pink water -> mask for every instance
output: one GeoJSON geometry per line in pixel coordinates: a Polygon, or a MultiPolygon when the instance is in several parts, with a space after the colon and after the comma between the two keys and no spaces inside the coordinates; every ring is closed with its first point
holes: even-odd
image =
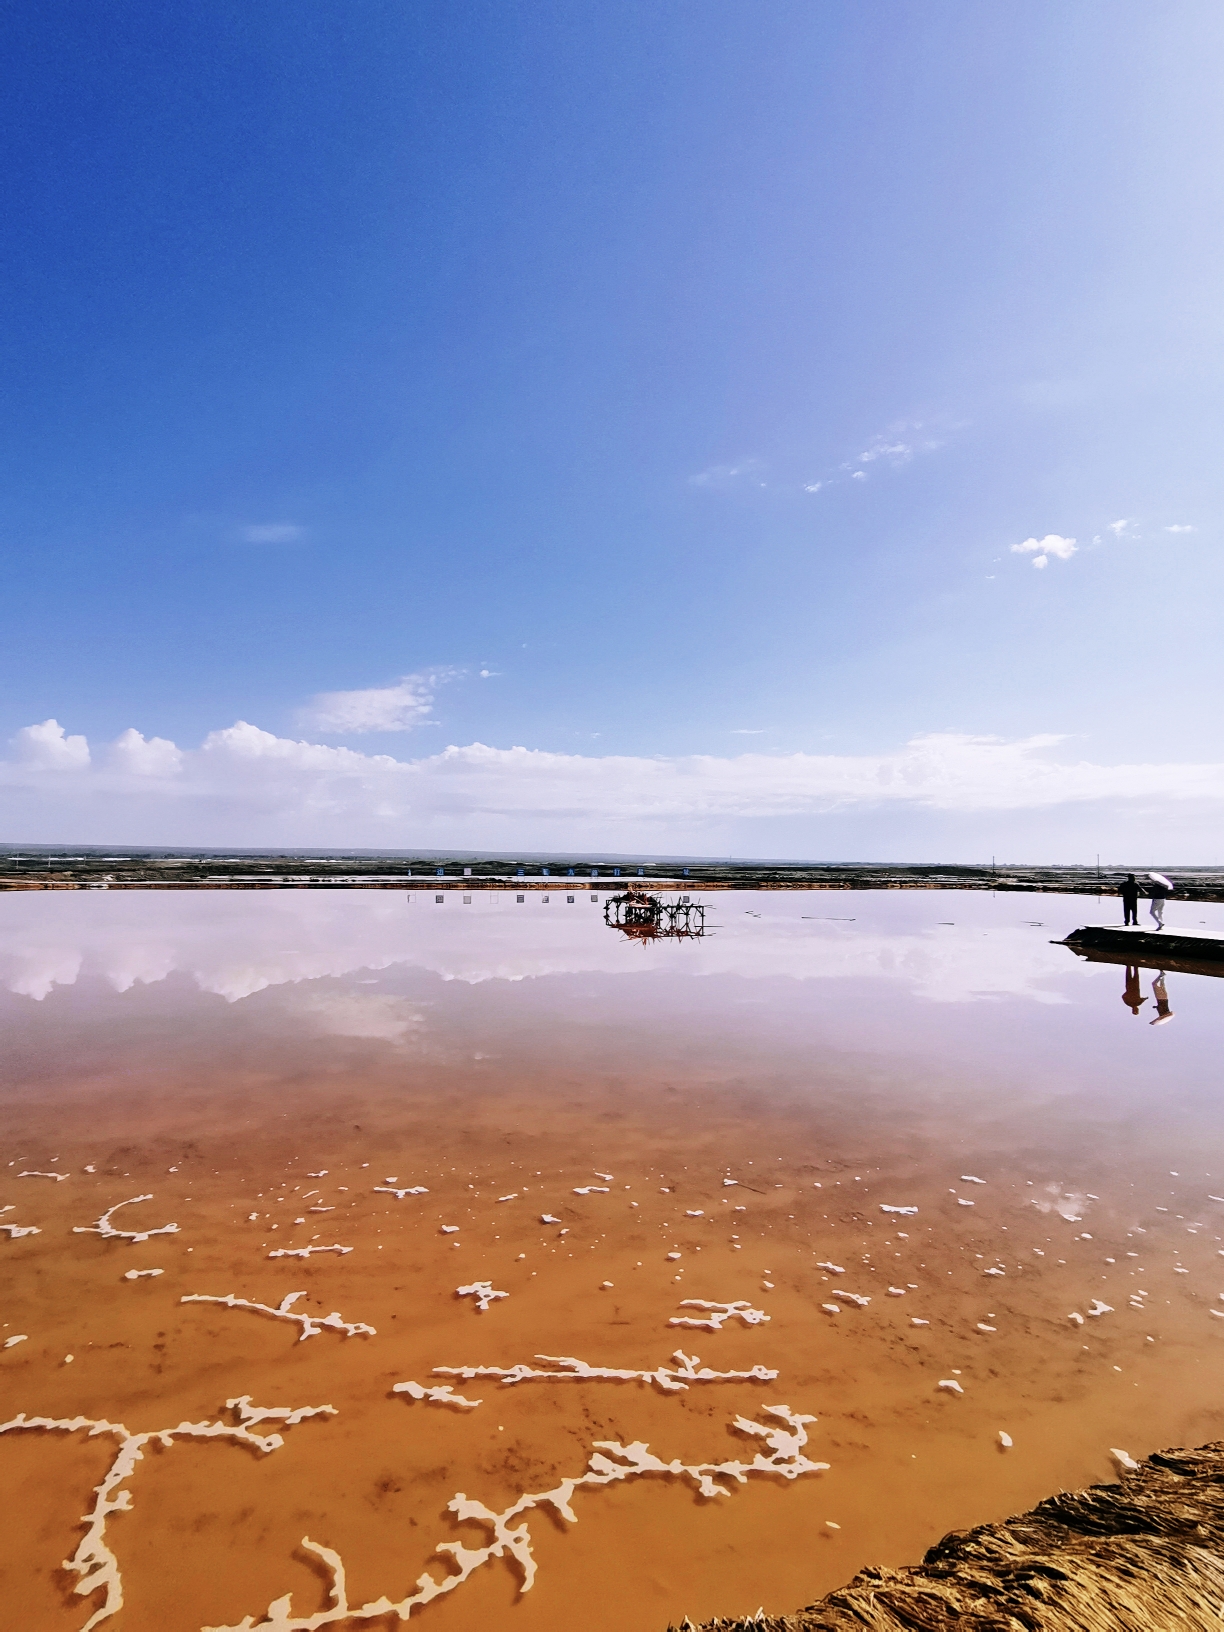
{"type": "MultiPolygon", "coordinates": [[[[389,893],[50,893],[0,898],[0,1013],[4,1028],[0,1223],[39,1233],[0,1237],[0,1343],[0,1412],[145,1430],[234,1421],[224,1402],[249,1395],[259,1408],[335,1407],[282,1429],[283,1445],[266,1453],[215,1435],[148,1443],[102,1532],[125,1605],[66,1570],[121,1437],[72,1427],[12,1427],[0,1437],[7,1503],[0,1581],[9,1625],[57,1631],[96,1623],[135,1632],[263,1624],[273,1601],[293,1595],[273,1625],[398,1625],[394,1616],[330,1617],[329,1574],[304,1537],[344,1559],[351,1605],[408,1598],[426,1569],[440,1582],[457,1568],[437,1543],[488,1544],[489,1526],[447,1510],[459,1491],[496,1512],[585,1471],[596,1442],[635,1443],[688,1465],[750,1460],[762,1443],[732,1426],[778,1404],[815,1418],[798,1453],[828,1471],[761,1472],[704,1499],[685,1475],[650,1473],[574,1494],[571,1523],[542,1507],[524,1512],[535,1582],[510,1557],[493,1557],[411,1619],[437,1627],[618,1628],[802,1604],[867,1564],[912,1561],[947,1529],[1008,1515],[1052,1490],[1111,1477],[1110,1453],[1224,1436],[1217,1372],[1224,1300],[1224,1154],[1218,1065],[1224,981],[1169,975],[1171,1023],[1155,1027],[1151,971],[1137,1017],[1123,1001],[1124,970],[1083,964],[1051,940],[1114,911],[1085,898],[836,892],[713,895],[705,941],[632,945],[608,929],[588,896],[473,896],[389,893]],[[776,1380],[694,1382],[675,1393],[635,1380],[455,1380],[434,1367],[513,1366],[541,1354],[649,1373],[680,1349],[717,1372],[768,1368],[776,1380]],[[299,1290],[291,1311],[373,1326],[376,1335],[302,1328],[266,1314],[180,1298],[233,1296],[272,1307],[299,1290]],[[668,1326],[690,1300],[745,1303],[769,1319],[710,1331],[668,1326]],[[150,1194],[112,1216],[117,1230],[179,1229],[138,1242],[81,1232],[113,1204],[150,1194]],[[482,1400],[469,1412],[392,1391],[406,1379],[482,1400]],[[457,1287],[487,1280],[507,1295],[482,1312],[457,1287]],[[352,1251],[271,1259],[313,1245],[352,1251]]],[[[1224,910],[1174,905],[1169,922],[1224,929],[1224,910]]]]}

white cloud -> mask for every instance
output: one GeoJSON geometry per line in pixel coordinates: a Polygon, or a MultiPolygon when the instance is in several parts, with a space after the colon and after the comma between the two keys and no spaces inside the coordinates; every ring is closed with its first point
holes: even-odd
{"type": "Polygon", "coordinates": [[[127,735],[93,764],[83,738],[68,738],[54,722],[17,734],[18,757],[0,763],[0,807],[9,833],[69,835],[77,841],[263,845],[548,847],[638,849],[701,848],[701,837],[723,824],[891,810],[964,814],[1042,811],[1092,802],[1143,802],[1165,814],[1177,801],[1196,801],[1224,813],[1224,763],[1104,765],[1052,757],[1060,738],[1047,735],[1012,741],[949,732],[920,736],[892,752],[858,755],[817,754],[656,757],[579,755],[471,744],[412,760],[278,737],[244,721],[212,734],[194,751],[127,735]]]}
{"type": "Polygon", "coordinates": [[[432,712],[435,689],[460,671],[452,669],[441,669],[430,672],[405,675],[393,686],[317,694],[301,715],[303,725],[322,734],[343,736],[376,732],[395,732],[408,730],[428,719],[432,712]]]}
{"type": "Polygon", "coordinates": [[[843,465],[841,469],[850,469],[852,462],[864,467],[883,459],[894,469],[899,469],[911,462],[916,456],[934,451],[943,445],[939,437],[932,437],[922,421],[910,420],[899,420],[890,425],[884,432],[873,437],[866,448],[858,455],[857,460],[843,465]]]}
{"type": "Polygon", "coordinates": [[[852,479],[863,481],[867,480],[865,471],[857,470],[852,473],[852,479]]]}
{"type": "Polygon", "coordinates": [[[859,457],[859,464],[867,464],[881,458],[886,458],[895,466],[909,462],[914,457],[914,450],[911,445],[903,442],[890,442],[883,438],[876,438],[872,443],[859,457]]]}
{"type": "Polygon", "coordinates": [[[11,740],[19,762],[33,768],[60,771],[80,770],[90,764],[90,755],[87,740],[83,735],[69,736],[53,717],[40,723],[21,728],[11,740]]]}
{"type": "Polygon", "coordinates": [[[1194,532],[1196,530],[1194,526],[1186,524],[1174,524],[1165,527],[1163,530],[1172,534],[1186,534],[1194,532]]]}
{"type": "Polygon", "coordinates": [[[248,525],[242,529],[242,537],[246,542],[254,544],[279,544],[296,542],[305,536],[305,529],[300,525],[287,522],[248,525]]]}
{"type": "Polygon", "coordinates": [[[1033,536],[1021,543],[1010,546],[1011,553],[1035,555],[1032,564],[1035,568],[1042,569],[1046,567],[1051,556],[1067,561],[1077,550],[1076,539],[1050,534],[1039,540],[1033,536]]]}
{"type": "Polygon", "coordinates": [[[819,492],[825,484],[822,480],[821,481],[805,484],[804,491],[813,494],[819,492]]]}
{"type": "Polygon", "coordinates": [[[756,458],[750,458],[733,464],[714,464],[689,478],[690,484],[703,487],[724,487],[744,479],[752,481],[757,487],[766,485],[759,478],[763,468],[762,461],[756,458]]]}
{"type": "Polygon", "coordinates": [[[1114,533],[1116,537],[1120,538],[1131,524],[1127,518],[1122,518],[1113,522],[1106,524],[1108,529],[1114,533]]]}
{"type": "Polygon", "coordinates": [[[109,748],[109,761],[116,769],[134,776],[166,777],[178,775],[182,768],[183,752],[170,740],[157,737],[147,739],[134,728],[129,728],[109,748]]]}

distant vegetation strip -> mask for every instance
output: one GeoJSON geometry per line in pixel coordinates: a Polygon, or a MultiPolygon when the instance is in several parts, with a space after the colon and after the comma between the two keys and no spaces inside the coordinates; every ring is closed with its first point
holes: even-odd
{"type": "MultiPolygon", "coordinates": [[[[452,860],[370,855],[317,858],[268,854],[231,856],[133,851],[126,856],[77,853],[69,855],[11,849],[0,853],[0,890],[107,888],[214,889],[344,889],[573,891],[582,890],[788,890],[948,889],[1114,895],[1127,870],[1146,876],[1150,864],[1096,867],[761,863],[692,861],[686,866],[665,861],[612,864],[526,861],[461,857],[452,860]]],[[[1224,901],[1224,869],[1165,865],[1160,868],[1175,878],[1176,898],[1199,901],[1224,901]]]]}

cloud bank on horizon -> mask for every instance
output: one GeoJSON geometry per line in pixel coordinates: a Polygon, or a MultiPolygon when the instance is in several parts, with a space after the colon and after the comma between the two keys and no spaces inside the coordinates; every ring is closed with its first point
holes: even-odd
{"type": "Polygon", "coordinates": [[[444,847],[701,852],[727,831],[750,831],[768,848],[771,828],[811,822],[811,855],[819,852],[821,817],[852,818],[882,811],[993,818],[1105,805],[1128,808],[1149,821],[1156,835],[1178,804],[1194,810],[1209,824],[1224,818],[1224,763],[1100,763],[1056,756],[1064,740],[1051,733],[1010,740],[946,731],[920,735],[891,752],[870,754],[586,755],[471,743],[408,759],[275,735],[245,721],[211,732],[195,750],[130,729],[97,749],[50,718],[19,730],[0,766],[0,810],[9,835],[53,831],[74,842],[132,842],[135,833],[149,843],[411,848],[444,847]]]}

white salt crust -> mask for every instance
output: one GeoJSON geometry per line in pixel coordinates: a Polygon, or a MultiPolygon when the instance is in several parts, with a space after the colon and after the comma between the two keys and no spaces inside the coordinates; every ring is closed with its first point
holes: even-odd
{"type": "Polygon", "coordinates": [[[434,1552],[449,1555],[454,1571],[440,1580],[426,1571],[417,1579],[416,1590],[395,1603],[385,1596],[360,1606],[349,1604],[344,1563],[337,1551],[303,1537],[302,1547],[320,1559],[330,1578],[328,1607],[313,1614],[294,1615],[290,1593],[270,1604],[264,1619],[255,1622],[249,1615],[236,1625],[203,1628],[203,1632],[311,1632],[348,1622],[384,1620],[391,1614],[408,1621],[412,1610],[456,1590],[486,1563],[502,1557],[513,1563],[520,1575],[520,1594],[532,1589],[537,1571],[527,1522],[514,1523],[533,1509],[548,1508],[561,1520],[577,1522],[571,1499],[579,1489],[598,1488],[634,1478],[661,1474],[690,1481],[705,1499],[731,1495],[726,1480],[743,1486],[751,1474],[770,1475],[792,1480],[803,1474],[825,1471],[830,1465],[809,1460],[801,1451],[807,1440],[806,1425],[817,1419],[792,1412],[788,1406],[766,1406],[762,1410],[779,1421],[766,1425],[741,1416],[734,1418],[735,1430],[764,1442],[769,1454],[758,1450],[750,1462],[732,1461],[691,1465],[657,1458],[644,1443],[597,1442],[583,1475],[564,1479],[550,1491],[523,1495],[499,1514],[461,1492],[447,1506],[459,1522],[474,1522],[490,1529],[489,1544],[475,1549],[451,1540],[437,1544],[434,1552]]]}
{"type": "Polygon", "coordinates": [[[456,1289],[456,1297],[474,1297],[477,1301],[477,1307],[480,1312],[487,1311],[492,1301],[506,1298],[510,1295],[504,1291],[494,1289],[490,1281],[479,1281],[456,1289]]]}
{"type": "Polygon", "coordinates": [[[312,1246],[296,1249],[276,1249],[267,1253],[268,1259],[285,1258],[308,1258],[313,1255],[333,1252],[343,1255],[350,1253],[355,1249],[337,1244],[333,1244],[325,1246],[312,1246]]]}
{"type": "Polygon", "coordinates": [[[226,1401],[226,1408],[235,1414],[237,1422],[180,1423],[176,1426],[134,1434],[121,1424],[79,1416],[59,1419],[21,1414],[0,1425],[0,1434],[36,1429],[72,1433],[86,1428],[91,1438],[110,1434],[119,1440],[119,1449],[110,1467],[95,1490],[93,1507],[82,1519],[87,1531],[63,1568],[79,1577],[74,1590],[79,1596],[103,1592],[103,1601],[79,1630],[88,1632],[120,1612],[124,1603],[122,1577],[118,1559],[106,1541],[106,1525],[111,1514],[131,1510],[132,1492],[120,1488],[131,1478],[144,1455],[145,1447],[155,1441],[168,1450],[177,1439],[225,1439],[267,1454],[280,1448],[284,1442],[281,1433],[258,1434],[252,1430],[271,1421],[290,1428],[308,1418],[337,1414],[334,1407],[264,1408],[252,1406],[248,1395],[226,1401]]]}
{"type": "MultiPolygon", "coordinates": [[[[40,1233],[40,1228],[33,1226],[20,1226],[14,1223],[0,1223],[0,1230],[6,1231],[11,1239],[15,1239],[40,1233]]],[[[0,1208],[0,1214],[15,1210],[15,1204],[10,1204],[0,1208]]]]}
{"type": "Polygon", "coordinates": [[[754,1308],[743,1299],[728,1303],[718,1303],[695,1299],[681,1300],[680,1307],[700,1309],[708,1312],[705,1318],[683,1317],[672,1317],[668,1322],[668,1326],[680,1326],[711,1331],[720,1330],[729,1319],[738,1318],[748,1327],[768,1322],[770,1318],[765,1312],[754,1308]]]}
{"type": "Polygon", "coordinates": [[[232,1294],[222,1296],[191,1294],[180,1297],[180,1303],[205,1303],[246,1310],[297,1324],[301,1329],[298,1341],[304,1341],[326,1329],[342,1332],[346,1337],[360,1335],[376,1336],[376,1329],[363,1322],[346,1323],[336,1310],[323,1317],[312,1316],[292,1310],[292,1304],[306,1295],[305,1291],[296,1291],[286,1295],[278,1306],[274,1307],[240,1298],[232,1294]]]}
{"type": "Polygon", "coordinates": [[[480,1400],[470,1400],[461,1395],[455,1394],[451,1384],[426,1387],[412,1380],[393,1385],[392,1392],[405,1394],[414,1399],[465,1410],[475,1409],[484,1403],[480,1400]]]}
{"type": "Polygon", "coordinates": [[[779,1373],[757,1364],[747,1371],[716,1372],[700,1366],[699,1356],[686,1356],[682,1350],[676,1350],[672,1358],[677,1364],[671,1367],[664,1364],[650,1370],[635,1370],[594,1366],[573,1357],[556,1357],[539,1354],[533,1358],[547,1363],[548,1369],[537,1369],[521,1363],[509,1368],[489,1366],[449,1367],[441,1366],[432,1368],[435,1375],[451,1376],[465,1381],[485,1377],[499,1378],[506,1387],[524,1381],[561,1382],[609,1380],[654,1383],[661,1391],[672,1393],[685,1390],[690,1383],[746,1381],[774,1381],[779,1373]]]}
{"type": "Polygon", "coordinates": [[[127,1231],[115,1228],[111,1223],[111,1217],[119,1207],[131,1205],[153,1199],[151,1192],[116,1203],[106,1210],[92,1226],[73,1226],[73,1233],[95,1233],[104,1238],[125,1240],[135,1243],[143,1242],[155,1236],[179,1233],[178,1223],[171,1223],[158,1228],[145,1231],[127,1231]]]}

